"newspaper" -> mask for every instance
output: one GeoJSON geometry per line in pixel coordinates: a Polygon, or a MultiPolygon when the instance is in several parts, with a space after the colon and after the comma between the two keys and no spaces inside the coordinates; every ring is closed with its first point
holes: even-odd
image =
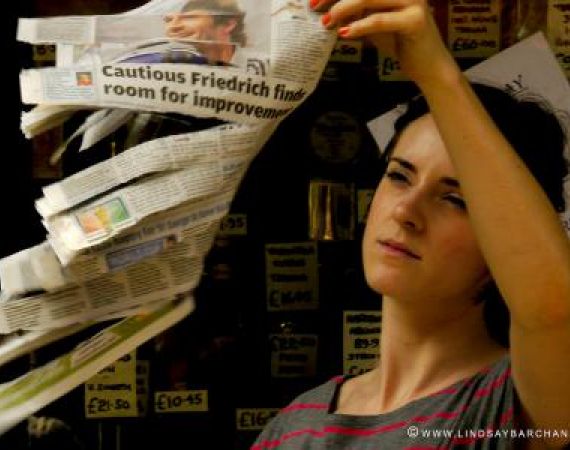
{"type": "Polygon", "coordinates": [[[159,176],[151,176],[89,202],[69,212],[47,218],[44,223],[50,234],[71,251],[80,251],[89,247],[103,243],[139,222],[145,217],[177,206],[186,201],[202,199],[216,192],[230,190],[234,192],[247,167],[246,162],[231,160],[222,165],[213,159],[201,165],[159,176]]]}
{"type": "Polygon", "coordinates": [[[30,374],[0,387],[0,433],[51,401],[60,396],[142,342],[190,313],[193,307],[190,298],[176,306],[171,299],[192,291],[200,281],[204,258],[248,166],[281,121],[306,99],[316,86],[335,41],[335,33],[324,29],[315,15],[302,0],[275,0],[268,2],[239,0],[229,9],[214,0],[209,8],[192,9],[192,0],[152,0],[139,8],[116,15],[20,20],[17,38],[30,43],[53,42],[58,46],[57,66],[21,72],[20,83],[23,103],[39,105],[22,115],[22,130],[28,138],[62,124],[79,110],[95,110],[85,121],[52,155],[52,163],[59,159],[72,140],[82,138],[80,150],[86,150],[127,123],[132,128],[124,152],[45,189],[35,205],[48,232],[46,242],[0,260],[0,333],[28,332],[29,341],[21,340],[12,349],[5,347],[7,359],[66,333],[65,327],[148,312],[167,304],[164,311],[126,319],[129,336],[104,331],[72,355],[67,355],[30,374]],[[198,132],[184,133],[140,144],[136,136],[156,113],[178,113],[199,118],[215,118],[229,123],[198,132]],[[197,17],[210,24],[192,34],[176,30],[174,24],[197,17]]]}
{"type": "Polygon", "coordinates": [[[206,254],[219,228],[219,222],[228,212],[233,196],[233,191],[226,191],[203,200],[186,202],[163,213],[157,214],[144,220],[140,224],[113,238],[107,243],[86,249],[83,253],[71,251],[53,236],[48,236],[48,241],[0,260],[0,279],[3,294],[8,298],[39,290],[53,291],[66,285],[85,282],[103,274],[120,270],[164,250],[173,242],[186,241],[196,247],[196,254],[206,254]]]}
{"type": "Polygon", "coordinates": [[[52,329],[37,331],[16,332],[9,335],[2,336],[0,339],[0,367],[6,363],[46,345],[74,334],[88,327],[92,323],[82,323],[56,329],[52,329]]]}
{"type": "Polygon", "coordinates": [[[191,313],[194,308],[192,296],[186,295],[183,300],[169,301],[167,305],[149,314],[129,317],[105,329],[79,345],[69,353],[54,360],[44,366],[29,372],[19,378],[0,386],[0,434],[5,432],[52,401],[64,395],[124,355],[178,322],[191,313]]]}
{"type": "Polygon", "coordinates": [[[105,274],[83,283],[52,292],[27,297],[4,299],[0,302],[0,333],[10,333],[20,330],[35,330],[62,327],[76,323],[89,321],[105,315],[114,314],[153,302],[165,301],[181,293],[192,290],[199,284],[203,263],[203,254],[197,255],[192,242],[183,241],[178,243],[173,243],[171,247],[156,255],[134,264],[119,272],[105,274]]]}
{"type": "Polygon", "coordinates": [[[103,322],[123,318],[127,315],[131,316],[145,314],[149,314],[170,304],[170,301],[152,303],[129,310],[128,314],[111,314],[104,316],[98,317],[96,321],[85,322],[58,328],[50,328],[42,330],[32,331],[20,331],[5,335],[0,337],[0,367],[8,362],[30,353],[40,348],[73,335],[99,322],[103,322]]]}
{"type": "Polygon", "coordinates": [[[225,199],[220,195],[215,203],[210,199],[198,205],[187,205],[157,216],[144,222],[139,226],[103,245],[88,249],[85,253],[79,255],[57,254],[53,248],[62,249],[52,240],[0,260],[0,274],[4,297],[9,298],[38,290],[52,291],[70,284],[83,283],[106,273],[122,270],[144,259],[161,252],[174,242],[184,241],[189,245],[195,246],[195,254],[206,254],[219,228],[218,221],[228,212],[231,196],[227,193],[225,199]],[[74,257],[71,263],[64,259],[74,257]],[[67,265],[60,263],[62,257],[67,265]]]}
{"type": "MultiPolygon", "coordinates": [[[[52,160],[58,159],[70,140],[83,134],[86,148],[133,116],[131,109],[155,111],[178,111],[167,104],[178,103],[185,114],[218,118],[235,122],[207,130],[164,138],[137,145],[120,155],[46,188],[36,206],[48,231],[47,242],[0,261],[0,273],[5,294],[3,304],[6,330],[40,327],[55,313],[44,305],[60,303],[68,306],[58,308],[60,327],[72,320],[86,320],[95,314],[89,303],[89,286],[101,284],[99,291],[112,296],[104,287],[133,283],[128,274],[144,263],[151,264],[170,240],[192,246],[197,235],[203,244],[213,239],[216,222],[227,212],[228,198],[207,205],[203,203],[219,194],[233,194],[251,161],[280,121],[314,89],[334,42],[334,33],[325,30],[312,12],[302,2],[277,0],[260,5],[241,1],[242,10],[227,11],[214,0],[207,12],[184,9],[187,1],[155,0],[124,14],[102,17],[68,17],[21,20],[17,37],[28,42],[54,42],[78,54],[67,59],[72,66],[22,71],[22,97],[43,103],[32,112],[37,119],[27,122],[31,129],[42,129],[77,108],[107,106],[93,114],[55,153],[52,160]],[[180,20],[181,15],[227,21],[228,29],[237,28],[245,15],[249,22],[248,40],[234,34],[221,43],[219,35],[205,33],[190,36],[177,34],[168,23],[180,20]],[[196,232],[199,220],[188,228],[166,227],[170,233],[150,238],[145,232],[155,219],[172,222],[172,215],[189,214],[178,207],[202,201],[192,213],[197,218],[209,217],[204,235],[196,232]],[[244,55],[261,55],[269,50],[269,65],[261,59],[242,65],[244,55]],[[143,60],[165,50],[170,59],[143,60]],[[123,109],[108,108],[121,105],[101,99],[122,97],[123,109]],[[137,244],[128,248],[120,247],[138,232],[137,244]],[[184,65],[178,62],[182,44],[186,44],[184,65]],[[17,298],[35,290],[49,291],[32,297],[17,298]],[[105,85],[105,80],[119,81],[118,90],[105,85]],[[209,113],[199,112],[199,107],[212,109],[209,113]],[[149,26],[153,20],[163,28],[149,26]]],[[[126,292],[120,306],[98,310],[97,314],[107,314],[159,299],[144,291],[144,301],[126,292]]],[[[194,256],[199,262],[208,249],[201,246],[194,256]]],[[[198,265],[188,279],[193,284],[201,269],[198,265]]]]}
{"type": "MultiPolygon", "coordinates": [[[[211,48],[223,45],[218,40],[208,39],[193,40],[175,35],[174,39],[167,26],[148,42],[149,30],[137,22],[143,15],[156,18],[159,13],[165,18],[173,11],[179,11],[186,2],[153,2],[147,7],[131,12],[132,17],[66,17],[43,19],[28,19],[20,22],[19,38],[35,43],[40,34],[44,42],[64,43],[58,33],[75,35],[74,42],[93,43],[93,26],[84,24],[110,21],[133,20],[124,42],[136,39],[140,46],[139,51],[127,58],[122,52],[132,55],[134,51],[114,45],[85,46],[83,57],[75,58],[78,66],[37,69],[22,72],[21,87],[24,102],[48,104],[135,108],[141,110],[180,112],[201,117],[213,117],[243,123],[267,123],[284,118],[314,89],[334,43],[334,33],[325,30],[304,2],[279,0],[259,3],[252,0],[241,1],[247,37],[245,43],[237,43],[233,38],[228,41],[233,47],[233,54],[224,60],[228,62],[226,67],[214,67],[195,62],[191,63],[131,64],[127,61],[141,60],[142,51],[147,56],[166,41],[187,45],[208,54],[211,48]],[[269,72],[264,54],[268,54],[271,68],[269,72]],[[63,31],[68,19],[70,31],[63,31]],[[83,22],[83,26],[75,27],[77,22],[83,22]]],[[[220,14],[213,1],[210,13],[215,16],[220,14]]],[[[103,34],[107,25],[99,25],[98,32],[103,34]]]]}
{"type": "Polygon", "coordinates": [[[21,129],[26,138],[30,139],[42,133],[62,124],[78,111],[85,108],[81,106],[60,106],[54,105],[50,106],[42,105],[38,105],[28,112],[23,112],[21,116],[21,129]]]}
{"type": "Polygon", "coordinates": [[[79,136],[83,136],[82,142],[79,151],[83,151],[91,147],[104,138],[110,135],[131,119],[135,115],[135,111],[120,109],[104,109],[92,113],[78,129],[72,134],[55,150],[50,158],[50,164],[54,165],[58,162],[72,140],[76,139],[79,136]]]}
{"type": "Polygon", "coordinates": [[[203,131],[165,137],[145,142],[129,149],[117,156],[92,166],[61,181],[43,188],[43,193],[46,199],[44,208],[48,214],[41,214],[45,218],[71,208],[87,200],[140,177],[155,173],[195,167],[200,164],[208,164],[212,161],[242,158],[247,161],[255,152],[260,131],[258,127],[227,124],[203,131]]]}

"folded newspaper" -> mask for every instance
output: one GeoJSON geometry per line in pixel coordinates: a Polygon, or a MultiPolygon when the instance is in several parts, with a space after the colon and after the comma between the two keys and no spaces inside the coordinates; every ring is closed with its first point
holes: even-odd
{"type": "Polygon", "coordinates": [[[134,348],[190,313],[194,303],[187,298],[199,283],[204,259],[248,167],[278,125],[314,91],[335,42],[335,33],[325,30],[305,0],[152,0],[138,8],[115,15],[29,18],[19,20],[17,39],[23,42],[57,44],[56,66],[23,70],[20,77],[22,101],[35,107],[22,114],[21,129],[28,139],[62,124],[79,111],[92,111],[83,124],[52,152],[52,163],[60,159],[72,141],[80,139],[80,151],[86,151],[125,125],[130,131],[123,152],[44,188],[36,206],[47,233],[45,241],[0,260],[0,332],[8,336],[0,346],[0,360],[5,362],[99,321],[128,317],[80,346],[77,350],[0,388],[0,433],[8,429],[134,348]],[[153,117],[175,113],[211,123],[204,129],[182,132],[146,141],[141,138],[153,117]]]}
{"type": "Polygon", "coordinates": [[[193,311],[194,303],[190,296],[172,301],[160,308],[146,314],[129,317],[105,329],[78,345],[75,349],[43,366],[29,372],[14,380],[0,385],[0,435],[46,405],[67,393],[146,341],[174,325],[193,311]]]}

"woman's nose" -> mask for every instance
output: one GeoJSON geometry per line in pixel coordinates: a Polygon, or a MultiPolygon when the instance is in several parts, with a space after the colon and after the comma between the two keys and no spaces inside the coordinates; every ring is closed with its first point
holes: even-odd
{"type": "Polygon", "coordinates": [[[422,209],[422,203],[421,194],[417,192],[408,192],[407,194],[400,198],[398,202],[394,205],[393,212],[393,217],[400,225],[409,230],[418,232],[423,230],[425,227],[425,218],[422,209]]]}

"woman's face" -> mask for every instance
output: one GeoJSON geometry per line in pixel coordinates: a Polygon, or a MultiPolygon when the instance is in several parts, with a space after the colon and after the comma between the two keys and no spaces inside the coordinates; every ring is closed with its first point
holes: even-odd
{"type": "Polygon", "coordinates": [[[442,300],[473,299],[476,293],[489,278],[487,267],[474,236],[454,169],[431,115],[425,115],[410,124],[403,132],[395,147],[386,172],[378,186],[371,204],[363,240],[363,258],[365,275],[368,283],[373,290],[393,298],[404,300],[442,300]]]}

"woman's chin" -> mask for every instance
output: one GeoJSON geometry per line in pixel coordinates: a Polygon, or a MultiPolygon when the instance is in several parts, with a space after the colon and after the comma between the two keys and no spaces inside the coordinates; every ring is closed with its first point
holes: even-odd
{"type": "Polygon", "coordinates": [[[395,298],[404,298],[410,296],[413,292],[418,290],[413,288],[413,286],[417,280],[411,280],[410,277],[404,276],[400,273],[398,274],[382,272],[383,273],[370,276],[366,273],[366,280],[368,285],[372,290],[380,295],[395,298]]]}

